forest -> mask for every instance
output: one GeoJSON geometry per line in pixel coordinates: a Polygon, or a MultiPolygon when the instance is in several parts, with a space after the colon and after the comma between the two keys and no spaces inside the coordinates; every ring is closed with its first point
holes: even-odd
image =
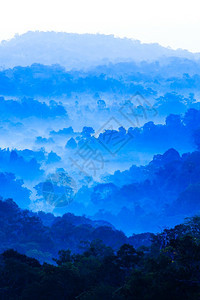
{"type": "Polygon", "coordinates": [[[89,243],[86,250],[81,253],[73,253],[68,249],[60,250],[57,258],[53,258],[54,264],[45,263],[41,264],[38,260],[28,257],[13,250],[9,249],[3,252],[0,257],[0,291],[1,299],[92,299],[184,299],[199,299],[200,295],[200,284],[199,280],[200,272],[199,266],[200,246],[200,217],[194,217],[187,220],[182,224],[176,226],[172,229],[166,229],[159,234],[151,235],[151,242],[150,246],[141,246],[136,249],[131,245],[126,243],[122,245],[119,249],[114,251],[111,247],[104,244],[99,240],[95,240],[89,243]]]}
{"type": "Polygon", "coordinates": [[[199,91],[200,77],[200,54],[179,49],[174,50],[155,44],[146,44],[126,38],[117,38],[111,35],[73,34],[50,32],[29,32],[0,43],[0,300],[42,299],[75,300],[134,299],[139,300],[200,299],[200,95],[199,91]]]}

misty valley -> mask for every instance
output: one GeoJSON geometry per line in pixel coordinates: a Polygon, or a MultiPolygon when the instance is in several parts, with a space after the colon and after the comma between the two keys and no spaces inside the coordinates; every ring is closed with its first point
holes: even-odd
{"type": "Polygon", "coordinates": [[[83,35],[51,32],[29,32],[0,43],[0,263],[0,299],[43,299],[100,299],[141,299],[200,299],[200,66],[200,56],[185,50],[174,50],[162,47],[157,44],[143,44],[137,41],[109,36],[87,34],[83,35]]]}

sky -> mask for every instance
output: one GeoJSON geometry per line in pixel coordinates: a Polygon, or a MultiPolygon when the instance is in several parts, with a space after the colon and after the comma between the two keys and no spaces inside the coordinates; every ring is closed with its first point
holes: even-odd
{"type": "Polygon", "coordinates": [[[127,37],[139,40],[146,43],[158,43],[164,46],[174,48],[172,49],[182,48],[194,52],[200,52],[200,0],[194,0],[187,1],[183,0],[125,0],[121,1],[115,0],[52,0],[1,0],[0,5],[0,40],[6,40],[11,38],[16,34],[21,34],[31,30],[32,31],[38,30],[43,31],[60,31],[78,33],[94,33],[113,34],[119,37],[127,37]]]}

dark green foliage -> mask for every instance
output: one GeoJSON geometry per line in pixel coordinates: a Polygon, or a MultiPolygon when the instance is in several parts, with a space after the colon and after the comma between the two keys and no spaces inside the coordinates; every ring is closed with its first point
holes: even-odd
{"type": "Polygon", "coordinates": [[[0,299],[16,299],[25,300],[39,299],[43,300],[48,299],[54,299],[107,300],[113,299],[118,300],[130,299],[143,300],[157,300],[155,299],[172,300],[195,300],[200,298],[200,217],[197,216],[188,220],[183,224],[177,226],[173,229],[167,229],[153,237],[151,247],[145,248],[141,251],[134,249],[130,244],[125,244],[116,252],[106,246],[99,240],[91,242],[87,250],[82,254],[72,254],[70,250],[63,250],[59,252],[59,258],[55,259],[57,266],[45,263],[42,265],[36,260],[20,254],[12,250],[8,250],[3,253],[0,258],[0,299]]]}

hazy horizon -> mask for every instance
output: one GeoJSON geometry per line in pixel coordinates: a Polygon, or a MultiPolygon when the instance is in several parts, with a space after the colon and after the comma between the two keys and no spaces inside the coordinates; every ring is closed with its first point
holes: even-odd
{"type": "Polygon", "coordinates": [[[150,1],[144,0],[139,2],[127,0],[123,3],[114,1],[96,1],[86,0],[84,3],[79,0],[68,2],[61,0],[54,2],[36,0],[27,2],[24,0],[15,1],[11,0],[3,3],[1,6],[0,33],[0,40],[6,40],[11,38],[16,34],[22,34],[28,31],[48,31],[78,33],[88,33],[113,34],[118,37],[125,37],[139,40],[143,43],[157,43],[165,47],[169,47],[173,49],[186,49],[192,52],[200,52],[200,45],[198,37],[200,28],[199,15],[199,2],[196,0],[192,0],[189,6],[187,1],[169,1],[161,2],[157,0],[150,1]]]}
{"type": "Polygon", "coordinates": [[[66,31],[46,30],[28,30],[21,33],[16,33],[12,34],[12,36],[5,38],[0,38],[0,44],[1,46],[2,42],[8,42],[19,36],[23,36],[29,33],[38,33],[36,32],[43,33],[60,33],[78,35],[94,35],[99,36],[97,35],[104,36],[110,36],[115,38],[116,39],[126,40],[126,39],[131,41],[138,42],[143,45],[158,45],[164,48],[176,51],[176,50],[180,50],[187,51],[194,54],[198,54],[200,53],[200,49],[197,51],[193,51],[189,49],[179,47],[175,47],[168,45],[168,46],[163,44],[158,41],[143,41],[140,39],[133,37],[117,35],[114,33],[105,33],[95,32],[97,33],[89,32],[72,32],[66,31]]]}

